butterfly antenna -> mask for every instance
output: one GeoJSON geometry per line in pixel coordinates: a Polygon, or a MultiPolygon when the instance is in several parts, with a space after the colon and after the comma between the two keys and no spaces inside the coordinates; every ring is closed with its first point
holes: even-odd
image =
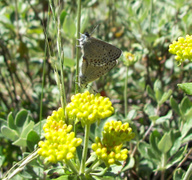
{"type": "Polygon", "coordinates": [[[93,30],[90,34],[90,37],[92,35],[99,26],[101,24],[99,24],[95,26],[93,30]]]}

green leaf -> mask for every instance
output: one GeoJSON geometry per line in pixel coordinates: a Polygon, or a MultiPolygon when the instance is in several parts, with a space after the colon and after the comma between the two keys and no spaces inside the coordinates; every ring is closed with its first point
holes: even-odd
{"type": "Polygon", "coordinates": [[[154,131],[150,134],[150,140],[149,138],[150,142],[150,143],[154,152],[158,155],[159,155],[160,158],[161,152],[159,150],[157,145],[159,141],[161,138],[161,137],[160,133],[156,130],[154,131]]]}
{"type": "Polygon", "coordinates": [[[33,121],[29,121],[31,122],[24,127],[23,126],[23,130],[21,134],[20,133],[20,137],[25,138],[27,137],[28,133],[32,130],[34,126],[34,122],[33,121]]]}
{"type": "Polygon", "coordinates": [[[174,180],[183,180],[183,175],[184,177],[185,172],[182,168],[178,168],[178,170],[177,168],[175,172],[174,170],[173,179],[174,180]]]}
{"type": "Polygon", "coordinates": [[[192,178],[192,162],[188,168],[187,172],[185,173],[183,178],[181,179],[186,180],[187,180],[192,178]]]}
{"type": "Polygon", "coordinates": [[[27,138],[20,138],[18,139],[11,144],[21,147],[26,147],[27,146],[26,139],[27,138]]]}
{"type": "Polygon", "coordinates": [[[36,144],[39,142],[40,138],[38,134],[34,131],[33,130],[29,132],[27,136],[27,147],[31,150],[29,151],[33,151],[36,144]]]}
{"type": "Polygon", "coordinates": [[[16,116],[15,118],[15,122],[16,126],[22,128],[26,122],[26,120],[28,120],[27,116],[28,118],[28,111],[24,109],[20,111],[19,111],[16,116]]]}
{"type": "Polygon", "coordinates": [[[161,83],[161,81],[157,79],[154,84],[154,86],[155,98],[158,103],[159,105],[159,103],[162,98],[163,93],[161,83]]]}
{"type": "Polygon", "coordinates": [[[4,136],[5,137],[13,141],[16,141],[14,140],[18,139],[18,133],[14,130],[13,130],[6,126],[3,126],[1,129],[1,131],[4,136]]]}
{"type": "Polygon", "coordinates": [[[181,84],[177,84],[178,87],[183,90],[186,94],[191,95],[192,95],[192,83],[185,83],[181,84]]]}
{"type": "Polygon", "coordinates": [[[173,154],[171,159],[170,157],[170,161],[167,163],[166,168],[168,168],[172,166],[182,160],[182,159],[187,151],[187,146],[189,145],[184,146],[186,147],[181,147],[174,155],[173,154]]]}
{"type": "Polygon", "coordinates": [[[11,111],[8,115],[7,119],[8,125],[8,127],[12,129],[17,130],[17,126],[15,124],[14,119],[11,111]]]}
{"type": "Polygon", "coordinates": [[[160,101],[159,102],[160,107],[171,95],[172,94],[172,90],[167,91],[169,92],[164,92],[160,101]]]}
{"type": "Polygon", "coordinates": [[[68,35],[66,36],[69,36],[69,38],[75,38],[76,28],[75,22],[71,15],[67,15],[65,19],[63,27],[64,28],[64,32],[68,35]]]}
{"type": "Polygon", "coordinates": [[[136,117],[137,113],[138,112],[134,109],[132,109],[132,110],[128,112],[127,118],[128,120],[132,120],[136,117]]]}
{"type": "Polygon", "coordinates": [[[149,119],[153,122],[155,123],[156,121],[159,117],[160,116],[155,115],[153,116],[149,116],[149,119]]]}
{"type": "Polygon", "coordinates": [[[45,119],[46,120],[42,120],[36,124],[34,126],[33,130],[38,134],[42,136],[44,131],[43,132],[43,127],[47,120],[45,119]]]}
{"type": "Polygon", "coordinates": [[[168,115],[162,116],[156,120],[156,124],[160,124],[171,119],[172,115],[172,110],[171,110],[166,114],[168,115]]]}
{"type": "Polygon", "coordinates": [[[172,147],[172,143],[171,139],[170,134],[165,133],[163,137],[161,139],[158,144],[158,149],[163,153],[167,153],[170,149],[172,147]]]}
{"type": "Polygon", "coordinates": [[[147,94],[154,100],[156,100],[154,91],[152,89],[148,84],[146,90],[147,90],[147,94]]]}
{"type": "Polygon", "coordinates": [[[139,142],[138,149],[141,155],[142,156],[148,159],[150,159],[150,157],[148,153],[148,150],[152,147],[150,145],[145,142],[141,142],[140,144],[139,142]]]}
{"type": "Polygon", "coordinates": [[[188,132],[192,129],[192,109],[190,109],[190,112],[189,110],[186,117],[188,118],[186,118],[184,123],[183,126],[181,133],[182,134],[182,138],[184,138],[188,132]]]}
{"type": "MultiPolygon", "coordinates": [[[[7,121],[4,119],[0,118],[0,130],[1,130],[3,126],[7,126],[7,121]]],[[[0,138],[2,135],[0,131],[0,133],[0,138]]]]}
{"type": "Polygon", "coordinates": [[[145,104],[144,108],[144,112],[149,116],[154,116],[155,114],[155,109],[152,105],[148,103],[149,104],[145,104]]]}
{"type": "Polygon", "coordinates": [[[179,103],[179,108],[182,116],[184,116],[187,112],[188,111],[192,108],[192,103],[186,95],[182,100],[180,104],[179,103]]]}
{"type": "Polygon", "coordinates": [[[173,145],[170,151],[170,154],[171,156],[176,153],[181,146],[182,143],[181,132],[178,130],[174,131],[171,131],[171,137],[173,145]]]}
{"type": "Polygon", "coordinates": [[[65,18],[67,14],[68,13],[64,10],[63,10],[60,15],[60,24],[63,25],[65,18]]]}
{"type": "Polygon", "coordinates": [[[132,169],[133,168],[135,164],[135,161],[134,156],[133,158],[132,156],[128,158],[128,162],[127,163],[122,170],[123,171],[127,171],[125,170],[132,169]]]}
{"type": "Polygon", "coordinates": [[[180,115],[179,107],[177,102],[176,101],[172,96],[170,99],[170,104],[173,110],[179,115],[180,115]]]}
{"type": "Polygon", "coordinates": [[[75,63],[74,59],[68,58],[69,57],[64,57],[64,65],[70,67],[74,67],[75,63]]]}

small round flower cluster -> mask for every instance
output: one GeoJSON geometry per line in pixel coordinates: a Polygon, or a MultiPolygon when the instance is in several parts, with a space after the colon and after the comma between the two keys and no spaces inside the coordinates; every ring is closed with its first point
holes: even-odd
{"type": "Polygon", "coordinates": [[[173,54],[176,54],[175,58],[179,63],[179,65],[185,60],[187,59],[191,61],[192,61],[192,35],[190,36],[191,35],[186,35],[186,39],[182,37],[180,37],[179,36],[178,41],[173,41],[173,43],[169,45],[169,52],[173,54]]]}
{"type": "Polygon", "coordinates": [[[96,137],[96,143],[92,144],[92,148],[94,152],[95,152],[99,159],[101,159],[107,164],[105,165],[110,165],[115,163],[118,161],[123,161],[127,159],[128,155],[128,150],[126,149],[122,149],[123,143],[127,141],[130,141],[133,137],[134,139],[134,134],[129,126],[129,124],[127,123],[122,124],[122,122],[120,121],[110,121],[112,122],[107,122],[104,127],[103,135],[103,139],[101,142],[100,138],[96,137]]]}
{"type": "Polygon", "coordinates": [[[123,161],[127,159],[128,155],[128,151],[125,147],[125,149],[122,149],[122,144],[110,148],[106,146],[101,142],[100,138],[97,137],[96,139],[96,143],[92,144],[92,148],[96,155],[97,155],[98,159],[100,159],[104,161],[107,166],[111,165],[117,162],[118,161],[123,161]]]}
{"type": "Polygon", "coordinates": [[[109,121],[111,122],[106,122],[104,127],[103,136],[103,143],[108,146],[110,147],[113,146],[118,145],[127,141],[129,141],[134,138],[135,134],[132,132],[132,128],[130,128],[128,123],[121,124],[123,123],[120,121],[109,121]],[[110,142],[109,140],[110,138],[110,142]]]}
{"type": "Polygon", "coordinates": [[[127,66],[131,66],[132,65],[137,61],[134,55],[135,54],[133,54],[129,52],[124,52],[123,54],[125,58],[124,60],[124,64],[127,66]]]}
{"type": "Polygon", "coordinates": [[[38,144],[40,148],[38,150],[38,154],[44,157],[45,158],[45,162],[50,162],[55,163],[59,161],[72,159],[75,155],[76,151],[76,147],[80,145],[82,143],[82,139],[78,138],[75,138],[75,134],[74,132],[70,132],[74,126],[65,124],[64,117],[64,112],[62,108],[59,108],[58,111],[54,111],[51,116],[48,117],[46,123],[43,128],[45,133],[45,136],[46,140],[44,141],[40,141],[38,144]]]}
{"type": "Polygon", "coordinates": [[[87,90],[86,92],[81,94],[79,93],[71,97],[71,103],[68,104],[66,108],[66,111],[69,118],[74,118],[76,117],[80,119],[82,124],[91,124],[107,117],[108,117],[113,114],[114,110],[114,109],[110,100],[109,99],[109,98],[104,97],[99,94],[94,95],[89,93],[87,90]]]}

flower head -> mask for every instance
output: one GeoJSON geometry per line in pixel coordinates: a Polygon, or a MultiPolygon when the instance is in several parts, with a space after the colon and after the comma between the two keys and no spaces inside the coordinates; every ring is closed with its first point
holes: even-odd
{"type": "Polygon", "coordinates": [[[178,41],[174,41],[173,43],[169,45],[169,52],[176,55],[175,58],[178,61],[179,65],[185,60],[187,59],[191,61],[192,61],[192,35],[190,36],[191,35],[186,35],[186,38],[180,37],[179,36],[178,41]]]}
{"type": "Polygon", "coordinates": [[[107,122],[104,127],[103,133],[103,137],[102,142],[100,138],[96,137],[96,143],[92,144],[92,148],[94,152],[97,156],[100,159],[104,161],[106,165],[110,165],[115,163],[119,161],[123,161],[127,159],[128,155],[128,150],[126,149],[122,149],[123,145],[124,142],[129,141],[134,137],[134,133],[133,133],[131,128],[130,128],[128,123],[121,124],[123,123],[120,121],[110,121],[112,122],[107,122]]]}
{"type": "Polygon", "coordinates": [[[71,132],[72,128],[72,125],[66,125],[64,119],[65,119],[64,114],[63,108],[59,108],[58,111],[53,111],[52,115],[47,118],[47,121],[43,128],[45,133],[45,136],[46,140],[44,141],[40,141],[38,144],[40,148],[38,150],[38,154],[39,154],[45,158],[45,161],[49,161],[50,162],[55,163],[59,161],[66,160],[73,158],[76,152],[76,147],[80,145],[82,143],[82,139],[78,138],[75,138],[75,133],[71,132]]]}
{"type": "Polygon", "coordinates": [[[91,124],[95,122],[110,116],[114,111],[114,109],[110,100],[109,99],[109,98],[104,97],[99,94],[93,95],[95,94],[91,94],[87,91],[84,93],[79,93],[71,97],[71,103],[68,104],[66,108],[66,111],[69,118],[74,118],[76,117],[80,119],[82,124],[91,124]]]}
{"type": "Polygon", "coordinates": [[[133,137],[134,139],[135,134],[132,132],[132,128],[128,126],[130,125],[127,123],[122,124],[122,122],[120,121],[109,121],[111,122],[106,122],[104,127],[103,134],[103,143],[108,146],[111,147],[117,145],[118,145],[127,141],[130,141],[133,137]]]}
{"type": "Polygon", "coordinates": [[[99,159],[103,160],[106,165],[109,166],[118,162],[119,161],[123,161],[127,159],[128,155],[128,150],[126,148],[122,149],[122,144],[116,146],[110,147],[109,147],[105,145],[101,142],[100,138],[97,137],[96,143],[92,144],[92,148],[95,154],[97,155],[98,159],[99,159]]]}
{"type": "Polygon", "coordinates": [[[131,53],[126,51],[126,52],[123,53],[124,57],[125,57],[124,62],[125,65],[127,66],[131,66],[132,65],[137,61],[134,55],[134,54],[131,53]]]}

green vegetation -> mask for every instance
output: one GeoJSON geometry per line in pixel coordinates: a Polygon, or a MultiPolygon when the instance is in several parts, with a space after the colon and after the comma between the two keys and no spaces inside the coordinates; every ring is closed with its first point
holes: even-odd
{"type": "Polygon", "coordinates": [[[1,0],[0,5],[0,145],[0,161],[1,169],[0,178],[7,179],[142,179],[182,179],[189,180],[192,174],[192,166],[190,157],[192,152],[192,85],[191,81],[192,77],[192,0],[161,0],[157,1],[153,0],[67,0],[63,1],[41,0],[1,0]],[[84,88],[78,87],[79,71],[83,56],[78,46],[80,33],[93,32],[92,36],[114,45],[122,50],[122,55],[118,60],[118,64],[108,73],[84,88]],[[57,140],[57,147],[54,148],[54,144],[57,140]],[[65,153],[61,150],[68,148],[65,153]],[[47,139],[50,144],[45,144],[47,139]],[[58,149],[59,155],[54,149],[58,149]],[[63,142],[62,147],[58,144],[63,142]],[[103,96],[107,96],[106,100],[103,96]]]}

